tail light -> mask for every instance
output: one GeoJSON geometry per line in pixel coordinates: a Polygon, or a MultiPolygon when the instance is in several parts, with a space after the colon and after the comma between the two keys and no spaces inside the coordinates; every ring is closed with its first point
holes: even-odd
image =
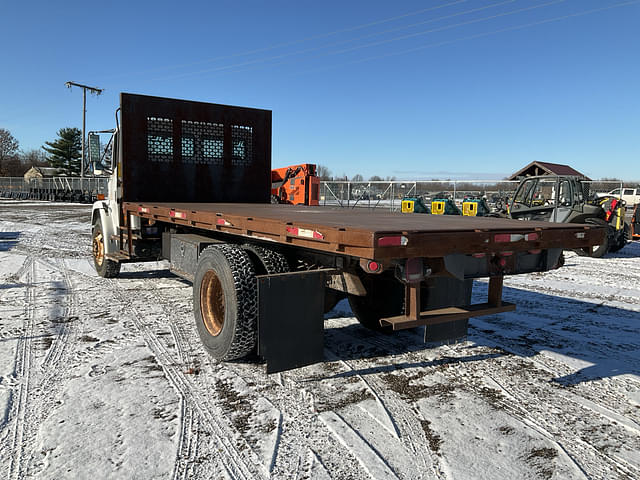
{"type": "Polygon", "coordinates": [[[391,236],[380,237],[377,242],[379,247],[388,246],[406,246],[408,242],[408,238],[401,235],[391,236]]]}

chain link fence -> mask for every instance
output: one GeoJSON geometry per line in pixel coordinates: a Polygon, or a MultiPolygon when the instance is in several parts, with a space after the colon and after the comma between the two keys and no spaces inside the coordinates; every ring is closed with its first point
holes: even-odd
{"type": "MultiPolygon", "coordinates": [[[[320,185],[320,205],[347,208],[385,209],[391,211],[399,211],[404,197],[422,197],[426,204],[434,199],[451,198],[458,206],[467,198],[484,198],[489,206],[496,211],[503,209],[510,203],[518,185],[518,181],[494,181],[480,180],[434,181],[322,181],[320,185]]],[[[103,177],[83,178],[75,177],[58,177],[38,179],[26,179],[19,177],[0,177],[0,197],[4,198],[83,202],[93,202],[101,195],[107,196],[107,178],[103,177]]],[[[629,201],[628,194],[635,188],[620,181],[592,181],[583,183],[585,199],[608,193],[628,200],[627,204],[631,206],[638,201],[629,201]]]]}
{"type": "Polygon", "coordinates": [[[91,203],[97,199],[99,195],[107,196],[107,178],[95,177],[90,178],[68,177],[61,177],[26,179],[19,177],[0,177],[0,198],[26,199],[91,203]]]}
{"type": "Polygon", "coordinates": [[[340,181],[322,181],[320,188],[320,205],[337,206],[345,208],[355,208],[362,207],[372,209],[385,209],[391,211],[397,211],[401,209],[402,198],[421,197],[426,203],[434,199],[450,198],[457,203],[461,203],[466,198],[484,198],[493,205],[499,205],[511,199],[519,182],[511,181],[449,181],[437,181],[376,181],[362,182],[340,181]]]}
{"type": "MultiPolygon", "coordinates": [[[[421,197],[426,204],[435,199],[452,199],[459,207],[465,199],[477,199],[484,198],[492,210],[497,211],[503,210],[512,200],[519,181],[456,180],[434,181],[365,181],[361,182],[343,181],[322,181],[320,187],[320,204],[326,206],[353,208],[385,209],[392,211],[400,211],[403,198],[414,198],[421,197]]],[[[591,199],[608,194],[623,198],[631,189],[621,181],[583,181],[584,198],[591,199]]],[[[631,205],[635,202],[626,201],[631,205]]]]}

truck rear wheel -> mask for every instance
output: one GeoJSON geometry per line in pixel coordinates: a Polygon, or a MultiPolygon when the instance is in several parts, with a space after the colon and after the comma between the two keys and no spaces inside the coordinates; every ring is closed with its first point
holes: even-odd
{"type": "Polygon", "coordinates": [[[352,311],[362,326],[372,330],[387,332],[392,332],[391,327],[382,327],[379,319],[400,315],[404,312],[404,285],[395,278],[392,272],[386,272],[378,275],[374,275],[362,273],[359,276],[367,293],[365,296],[360,296],[349,294],[348,299],[352,311]]]}
{"type": "Polygon", "coordinates": [[[100,219],[92,228],[92,253],[94,262],[94,266],[99,276],[106,278],[114,278],[118,276],[120,272],[121,263],[106,258],[105,243],[103,229],[100,219]]]}
{"type": "Polygon", "coordinates": [[[255,271],[248,254],[241,248],[229,245],[217,245],[206,248],[200,255],[193,284],[193,293],[194,313],[197,329],[205,350],[213,357],[220,360],[231,360],[241,358],[251,353],[256,346],[257,328],[257,297],[255,271]]]}
{"type": "Polygon", "coordinates": [[[286,259],[281,253],[271,249],[257,245],[250,244],[246,244],[241,247],[249,254],[255,268],[257,275],[266,274],[288,273],[290,269],[286,259]]]}

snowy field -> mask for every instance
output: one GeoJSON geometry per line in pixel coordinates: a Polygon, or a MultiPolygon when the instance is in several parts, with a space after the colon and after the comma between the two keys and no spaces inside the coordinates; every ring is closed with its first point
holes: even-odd
{"type": "MultiPolygon", "coordinates": [[[[126,265],[118,280],[99,279],[90,261],[90,206],[0,200],[0,479],[88,479],[493,479],[640,479],[640,243],[633,243],[605,259],[582,258],[568,252],[566,266],[554,272],[511,277],[505,283],[505,299],[519,304],[515,312],[471,320],[468,342],[426,350],[420,330],[378,336],[360,327],[344,301],[326,317],[324,363],[268,377],[258,362],[217,363],[201,349],[191,313],[191,285],[167,272],[165,263],[126,265]]],[[[486,283],[476,281],[478,299],[486,297],[486,283]]]]}

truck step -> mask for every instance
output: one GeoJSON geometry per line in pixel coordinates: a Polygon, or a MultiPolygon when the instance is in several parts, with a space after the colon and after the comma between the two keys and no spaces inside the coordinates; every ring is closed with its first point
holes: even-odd
{"type": "Polygon", "coordinates": [[[105,257],[111,260],[121,262],[126,261],[130,259],[130,257],[127,252],[122,251],[121,252],[113,253],[109,253],[105,255],[105,257]]]}
{"type": "Polygon", "coordinates": [[[120,252],[115,253],[111,253],[105,254],[105,258],[121,263],[131,263],[140,262],[157,261],[159,256],[141,257],[137,256],[131,257],[126,250],[120,250],[120,252]]]}
{"type": "MultiPolygon", "coordinates": [[[[154,236],[144,236],[144,237],[137,233],[132,233],[130,237],[134,240],[160,240],[161,238],[162,237],[154,236]]],[[[115,240],[119,241],[120,239],[120,235],[116,234],[114,234],[109,237],[113,240],[115,240]]],[[[126,232],[125,234],[125,240],[127,237],[126,232]]]]}
{"type": "Polygon", "coordinates": [[[515,310],[516,306],[514,303],[503,302],[498,306],[488,303],[477,304],[463,307],[449,307],[432,310],[423,311],[418,319],[413,319],[403,315],[381,319],[379,323],[383,326],[391,325],[394,331],[428,325],[433,325],[452,322],[477,316],[491,315],[515,310]]]}

